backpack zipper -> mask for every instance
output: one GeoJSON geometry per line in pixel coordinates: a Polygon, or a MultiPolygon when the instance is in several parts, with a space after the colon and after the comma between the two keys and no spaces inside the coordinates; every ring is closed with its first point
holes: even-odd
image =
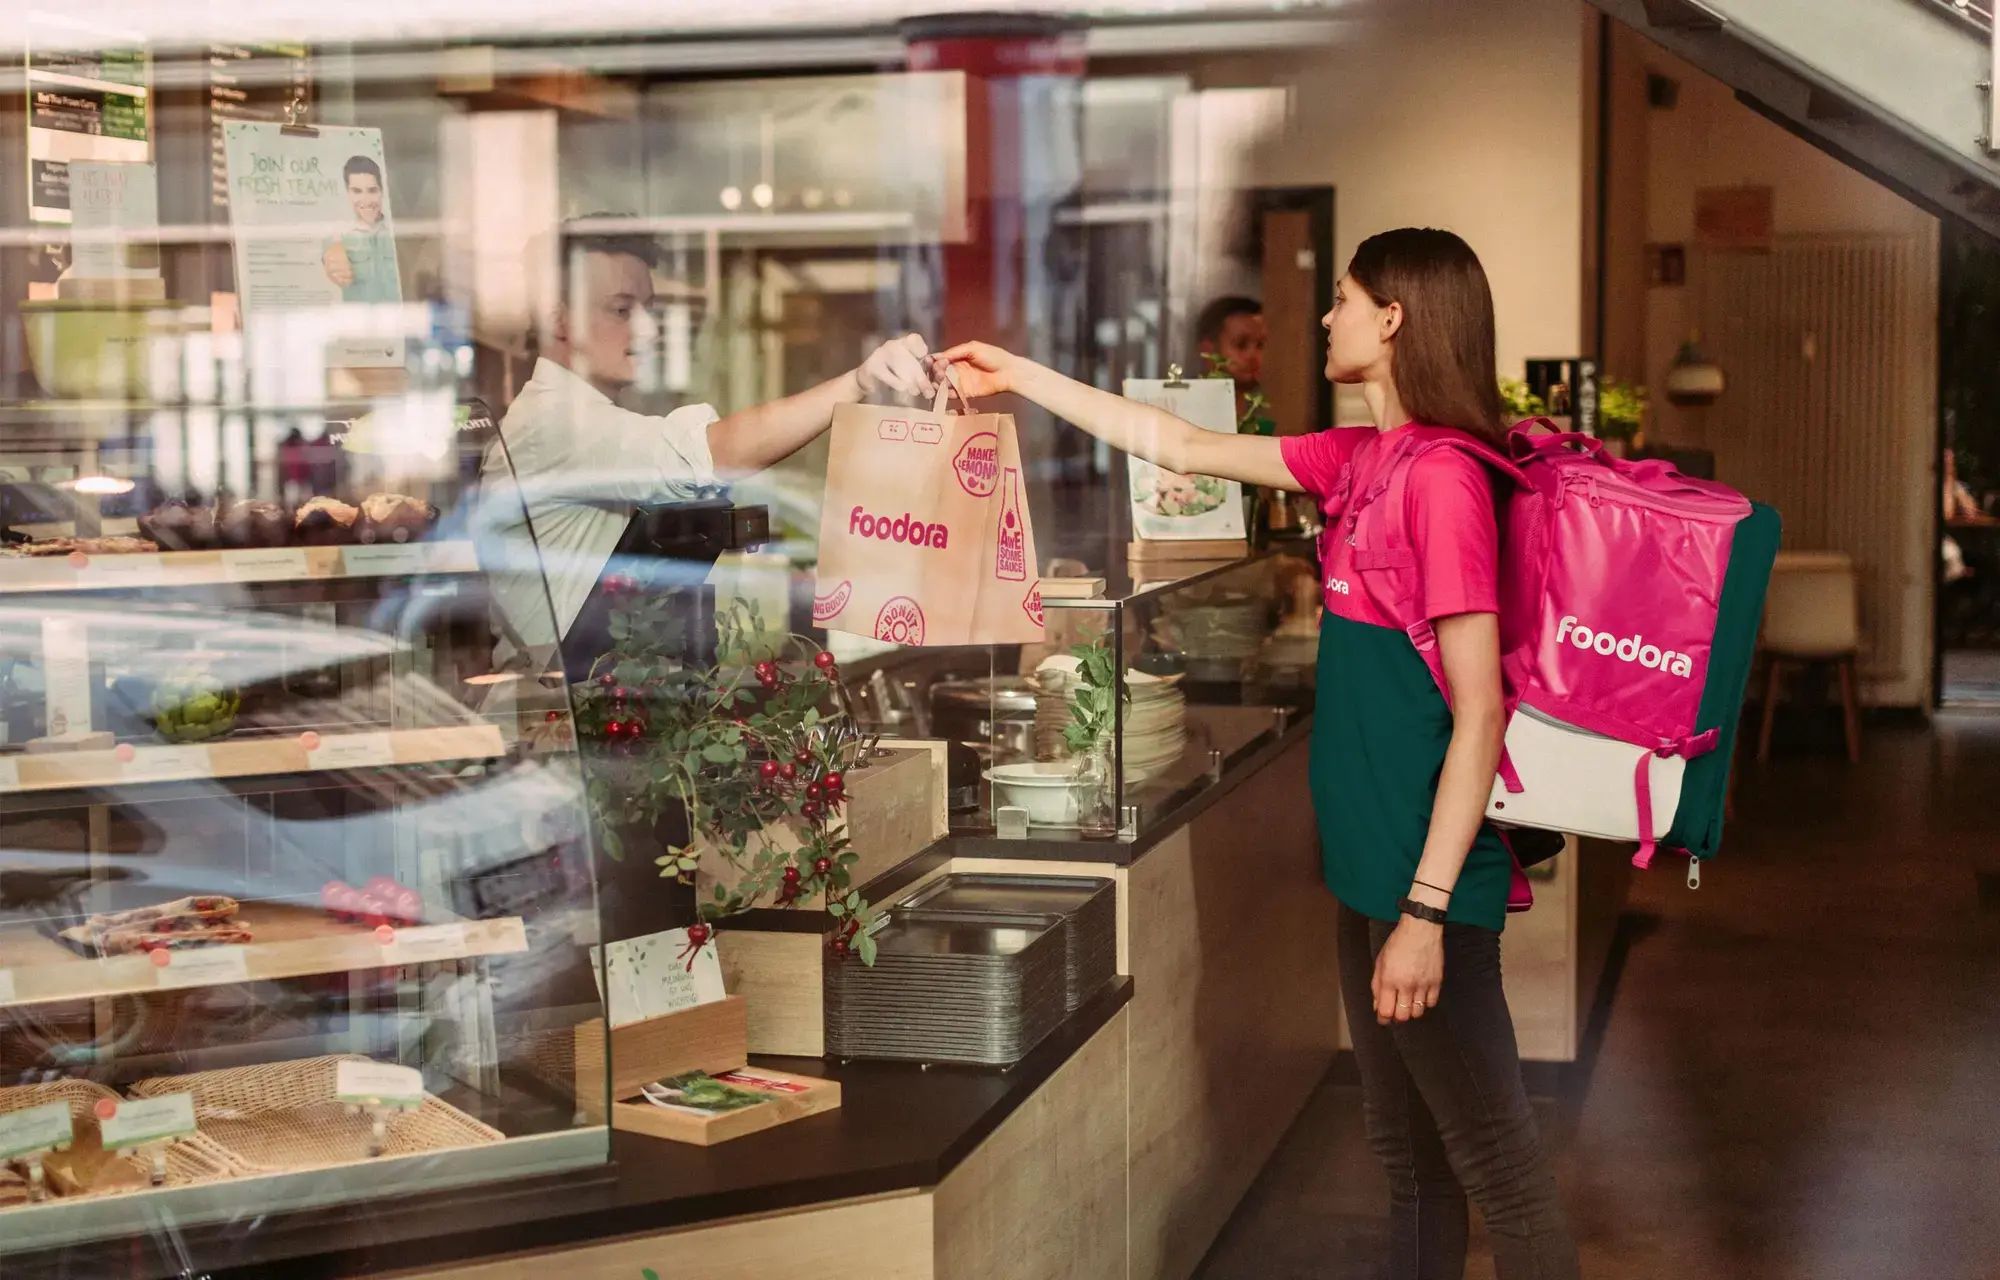
{"type": "MultiPolygon", "coordinates": [[[[1717,524],[1734,524],[1738,517],[1718,512],[1708,505],[1685,499],[1678,499],[1618,482],[1611,482],[1612,498],[1628,505],[1649,505],[1689,518],[1717,524]]],[[[1586,490],[1589,502],[1594,507],[1602,506],[1603,496],[1600,491],[1599,476],[1566,476],[1563,486],[1564,492],[1573,487],[1586,490]]]]}

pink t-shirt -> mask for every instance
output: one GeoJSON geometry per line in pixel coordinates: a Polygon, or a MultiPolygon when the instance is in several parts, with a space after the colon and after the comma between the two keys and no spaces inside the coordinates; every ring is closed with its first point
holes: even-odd
{"type": "Polygon", "coordinates": [[[1396,434],[1362,426],[1281,438],[1281,455],[1301,489],[1316,496],[1333,532],[1321,545],[1327,609],[1354,621],[1402,628],[1418,619],[1397,619],[1399,593],[1415,585],[1423,620],[1474,612],[1497,612],[1498,529],[1492,478],[1486,466],[1457,449],[1434,449],[1415,461],[1408,479],[1405,525],[1411,539],[1416,584],[1398,581],[1402,570],[1356,560],[1355,549],[1336,527],[1351,494],[1365,492],[1391,453],[1396,434]]]}

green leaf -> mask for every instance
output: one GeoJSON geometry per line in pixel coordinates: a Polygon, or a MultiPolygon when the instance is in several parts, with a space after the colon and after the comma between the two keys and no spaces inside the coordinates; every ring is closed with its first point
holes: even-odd
{"type": "Polygon", "coordinates": [[[702,749],[702,758],[712,763],[719,764],[726,764],[733,763],[736,759],[736,752],[732,747],[719,743],[711,743],[702,749]]]}
{"type": "Polygon", "coordinates": [[[872,933],[863,933],[858,937],[857,948],[859,957],[864,965],[873,967],[877,953],[877,943],[872,933]]]}
{"type": "Polygon", "coordinates": [[[828,904],[827,909],[829,913],[833,918],[838,919],[844,918],[847,914],[847,910],[844,905],[836,901],[828,904]]]}

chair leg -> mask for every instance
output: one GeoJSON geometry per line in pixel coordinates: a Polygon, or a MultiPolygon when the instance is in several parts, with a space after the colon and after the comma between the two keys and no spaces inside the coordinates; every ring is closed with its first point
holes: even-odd
{"type": "Polygon", "coordinates": [[[1783,662],[1773,654],[1767,658],[1767,677],[1762,720],[1758,741],[1757,758],[1760,763],[1769,761],[1772,735],[1779,693],[1783,662]]]}
{"type": "Polygon", "coordinates": [[[1855,658],[1850,655],[1840,659],[1837,665],[1841,689],[1844,729],[1848,757],[1851,763],[1859,764],[1861,756],[1858,710],[1856,666],[1855,658]]]}

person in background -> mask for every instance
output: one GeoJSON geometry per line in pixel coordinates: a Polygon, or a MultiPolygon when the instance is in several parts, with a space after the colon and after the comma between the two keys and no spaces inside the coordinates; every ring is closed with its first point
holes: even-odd
{"type": "Polygon", "coordinates": [[[346,193],[355,220],[354,226],[328,241],[322,252],[322,266],[329,280],[341,288],[343,302],[397,302],[401,297],[394,240],[389,228],[384,205],[385,194],[380,166],[370,157],[355,155],[342,167],[346,193]]]}
{"type": "Polygon", "coordinates": [[[567,237],[561,253],[531,255],[530,270],[557,257],[556,287],[538,322],[538,356],[529,379],[506,411],[482,464],[482,489],[493,495],[482,504],[482,554],[495,549],[505,562],[490,569],[502,640],[500,662],[514,661],[524,651],[545,662],[559,637],[568,632],[639,504],[685,500],[786,458],[829,428],[835,408],[844,403],[930,396],[933,390],[924,340],[913,334],[881,343],[856,368],[800,393],[722,416],[706,404],[687,405],[661,417],[635,412],[616,403],[637,380],[637,358],[658,332],[650,316],[657,249],[645,236],[585,233],[567,237]],[[505,483],[510,475],[519,487],[519,502],[505,483]],[[545,634],[551,610],[557,634],[545,634]]]}
{"type": "MultiPolygon", "coordinates": [[[[1336,899],[1338,978],[1362,1084],[1365,1128],[1391,1179],[1390,1268],[1392,1280],[1446,1280],[1463,1275],[1468,1245],[1468,1196],[1481,1207],[1501,1280],[1576,1280],[1580,1264],[1527,1093],[1501,978],[1500,943],[1512,867],[1508,852],[1483,815],[1501,753],[1504,722],[1498,623],[1499,534],[1494,485],[1484,465],[1458,450],[1436,449],[1408,464],[1408,567],[1359,567],[1356,548],[1328,539],[1310,775],[1325,877],[1336,899]],[[1434,631],[1449,701],[1402,625],[1406,590],[1434,631]]],[[[1419,424],[1458,430],[1492,443],[1500,438],[1493,304],[1485,272],[1470,248],[1451,232],[1406,227],[1364,240],[1338,284],[1327,328],[1326,378],[1361,387],[1374,425],[1288,437],[1211,433],[1153,407],[1122,399],[986,344],[966,343],[941,353],[968,398],[1013,391],[1111,445],[1176,471],[1314,494],[1331,520],[1398,461],[1398,433],[1419,424]]]]}
{"type": "Polygon", "coordinates": [[[1201,310],[1196,323],[1197,348],[1205,366],[1197,372],[1207,373],[1213,365],[1226,372],[1235,382],[1237,420],[1241,424],[1252,406],[1252,397],[1261,390],[1263,357],[1268,333],[1261,303],[1247,296],[1227,295],[1212,300],[1201,310]]]}

